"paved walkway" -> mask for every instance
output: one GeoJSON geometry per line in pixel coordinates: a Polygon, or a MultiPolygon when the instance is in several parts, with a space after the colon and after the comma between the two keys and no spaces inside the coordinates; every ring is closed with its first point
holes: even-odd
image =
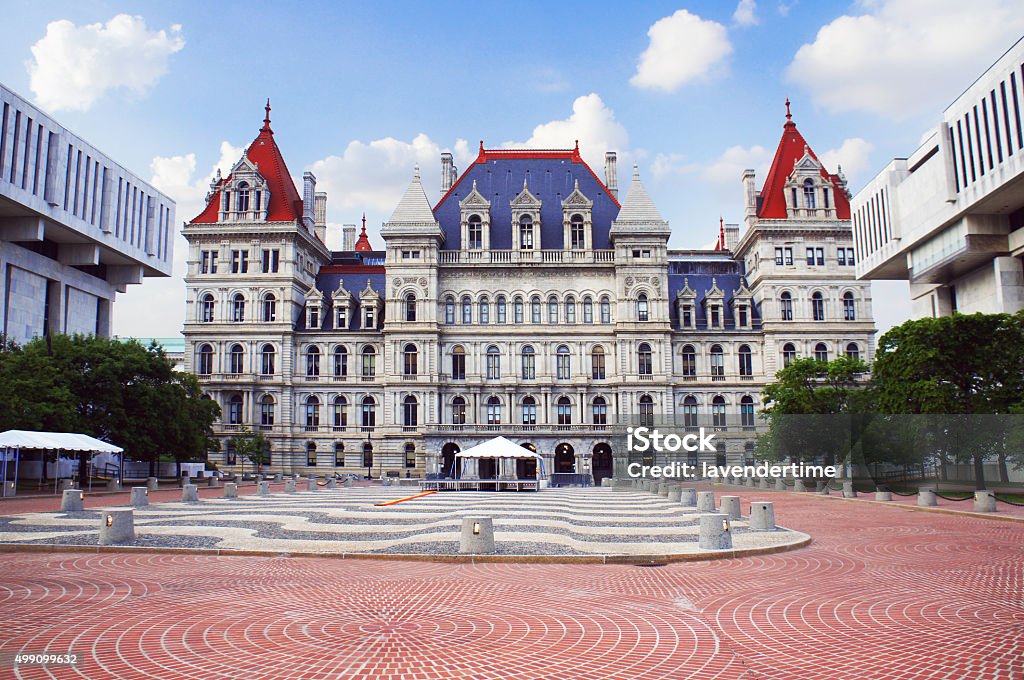
{"type": "Polygon", "coordinates": [[[11,651],[77,652],[78,668],[20,668],[14,677],[164,678],[327,678],[515,680],[529,678],[590,679],[719,678],[1015,680],[1024,676],[1024,524],[912,511],[898,507],[741,489],[744,500],[770,497],[786,524],[816,537],[809,548],[767,556],[646,568],[636,566],[453,564],[298,558],[93,554],[6,554],[0,582],[0,657],[9,676],[11,651]]]}

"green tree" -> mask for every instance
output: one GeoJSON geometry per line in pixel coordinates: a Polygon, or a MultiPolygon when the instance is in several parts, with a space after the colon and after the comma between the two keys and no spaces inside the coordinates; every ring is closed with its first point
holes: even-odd
{"type": "Polygon", "coordinates": [[[228,445],[232,447],[238,455],[250,459],[256,466],[257,474],[261,473],[263,465],[269,461],[269,443],[261,431],[254,432],[246,428],[242,428],[239,432],[228,440],[228,445]]]}

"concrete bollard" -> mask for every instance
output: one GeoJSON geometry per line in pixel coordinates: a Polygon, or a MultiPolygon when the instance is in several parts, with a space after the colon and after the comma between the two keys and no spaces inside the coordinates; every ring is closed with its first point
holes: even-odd
{"type": "Polygon", "coordinates": [[[326,481],[325,489],[336,489],[336,479],[333,477],[328,477],[326,481]]]}
{"type": "Polygon", "coordinates": [[[884,487],[876,487],[875,500],[878,501],[892,501],[892,495],[890,491],[884,489],[884,487]]]}
{"type": "Polygon", "coordinates": [[[297,490],[296,482],[295,478],[289,477],[285,482],[285,493],[295,493],[297,490]]]}
{"type": "Polygon", "coordinates": [[[731,519],[738,519],[741,517],[740,498],[739,496],[724,495],[720,497],[720,512],[727,515],[731,519]]]}
{"type": "Polygon", "coordinates": [[[179,487],[183,488],[187,484],[191,483],[189,473],[185,472],[180,475],[179,480],[179,487]]]}
{"type": "Polygon", "coordinates": [[[716,511],[714,493],[710,491],[699,491],[697,494],[697,510],[704,512],[712,512],[716,511]]]}
{"type": "Polygon", "coordinates": [[[758,482],[758,488],[764,490],[769,489],[769,481],[767,477],[761,477],[758,482]]]}
{"type": "Polygon", "coordinates": [[[997,512],[996,501],[993,491],[985,490],[980,490],[975,492],[974,501],[974,512],[997,512]]]}
{"type": "Polygon", "coordinates": [[[205,477],[205,470],[199,470],[196,475],[196,479],[204,479],[205,477]]]}
{"type": "Polygon", "coordinates": [[[787,487],[783,479],[781,478],[776,478],[774,483],[774,487],[776,491],[786,491],[787,487]]]}
{"type": "Polygon", "coordinates": [[[843,498],[856,498],[857,496],[854,486],[852,481],[843,481],[843,498]]]}
{"type": "Polygon", "coordinates": [[[107,481],[106,488],[109,491],[121,491],[122,489],[121,484],[119,478],[113,478],[107,481]]]}
{"type": "Polygon", "coordinates": [[[682,489],[677,485],[673,485],[669,490],[667,497],[668,501],[677,503],[680,502],[682,489]]]}
{"type": "Polygon", "coordinates": [[[753,488],[755,485],[755,481],[753,477],[746,477],[744,480],[744,485],[747,487],[753,488]]]}
{"type": "Polygon", "coordinates": [[[730,521],[727,515],[718,513],[701,515],[699,522],[699,548],[710,550],[732,549],[730,521]]]}
{"type": "MultiPolygon", "coordinates": [[[[68,479],[61,479],[58,487],[60,492],[63,492],[64,490],[73,489],[77,488],[74,480],[68,479]]],[[[4,483],[7,489],[6,484],[12,485],[9,487],[10,491],[6,495],[13,495],[14,487],[13,489],[14,481],[4,483]]]]}
{"type": "Polygon", "coordinates": [[[199,502],[198,491],[198,486],[194,484],[185,484],[182,490],[182,502],[199,502]]]}
{"type": "Polygon", "coordinates": [[[238,487],[237,483],[225,483],[224,487],[223,498],[230,499],[238,499],[238,487]]]}
{"type": "Polygon", "coordinates": [[[772,531],[776,529],[774,511],[772,502],[755,501],[751,503],[751,507],[749,521],[749,529],[757,531],[772,531]]]}
{"type": "Polygon", "coordinates": [[[697,502],[696,489],[687,487],[680,488],[680,505],[688,507],[695,507],[697,502]]]}
{"type": "Polygon", "coordinates": [[[207,478],[207,486],[210,488],[217,488],[219,485],[219,481],[217,477],[211,476],[207,478]]]}
{"type": "Polygon", "coordinates": [[[314,492],[318,491],[320,487],[319,488],[318,482],[316,476],[310,475],[307,480],[307,491],[314,492]]]}
{"type": "Polygon", "coordinates": [[[134,530],[133,509],[129,508],[112,508],[102,511],[101,522],[98,544],[103,545],[109,545],[125,543],[134,540],[135,536],[134,530]]]}
{"type": "Polygon", "coordinates": [[[798,478],[794,480],[794,486],[793,490],[796,492],[806,492],[806,486],[803,479],[798,478]]]}
{"type": "Polygon", "coordinates": [[[141,507],[148,506],[149,502],[149,498],[148,497],[149,491],[148,487],[132,487],[131,490],[130,503],[132,507],[141,507]]]}
{"type": "Polygon", "coordinates": [[[830,495],[830,489],[829,482],[822,482],[816,492],[820,495],[830,495]]]}
{"type": "Polygon", "coordinates": [[[354,486],[354,480],[350,478],[346,478],[343,483],[344,488],[345,487],[350,487],[354,486]]]}
{"type": "Polygon", "coordinates": [[[80,512],[84,511],[84,491],[74,489],[64,490],[62,495],[61,512],[80,512]]]}
{"type": "Polygon", "coordinates": [[[270,481],[259,481],[257,487],[257,496],[270,496],[270,481]]]}
{"type": "Polygon", "coordinates": [[[148,477],[146,483],[147,488],[151,491],[157,490],[159,482],[157,477],[148,477]]]}
{"type": "Polygon", "coordinates": [[[610,478],[603,478],[601,481],[601,486],[604,487],[612,487],[614,481],[610,478]]]}
{"type": "Polygon", "coordinates": [[[495,552],[495,543],[492,517],[464,517],[462,521],[462,528],[460,540],[460,554],[489,554],[495,552]]]}
{"type": "Polygon", "coordinates": [[[255,481],[258,483],[264,481],[264,475],[258,473],[255,477],[255,481]]]}
{"type": "Polygon", "coordinates": [[[658,495],[662,497],[667,497],[669,493],[670,486],[668,482],[661,482],[658,487],[658,495]]]}
{"type": "Polygon", "coordinates": [[[928,487],[921,487],[918,492],[917,505],[921,507],[928,507],[937,506],[937,501],[935,491],[935,489],[928,487]]]}
{"type": "Polygon", "coordinates": [[[282,481],[283,477],[282,473],[275,473],[273,477],[273,482],[278,482],[282,481]]]}

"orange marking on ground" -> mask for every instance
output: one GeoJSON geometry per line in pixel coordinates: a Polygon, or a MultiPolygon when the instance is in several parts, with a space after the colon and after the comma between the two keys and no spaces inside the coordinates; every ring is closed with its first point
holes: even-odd
{"type": "Polygon", "coordinates": [[[416,499],[437,493],[437,490],[431,490],[414,495],[382,503],[375,504],[375,507],[381,507],[388,506],[416,499]]]}

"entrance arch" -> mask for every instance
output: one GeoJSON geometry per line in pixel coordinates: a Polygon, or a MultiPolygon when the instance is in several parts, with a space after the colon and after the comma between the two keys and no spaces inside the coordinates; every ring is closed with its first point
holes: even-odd
{"type": "Polygon", "coordinates": [[[608,443],[602,442],[595,445],[592,452],[592,473],[595,485],[600,486],[602,479],[612,477],[613,475],[613,466],[612,449],[608,443]]]}
{"type": "Polygon", "coordinates": [[[459,446],[453,442],[449,442],[442,447],[442,466],[441,475],[446,478],[459,478],[461,471],[455,467],[456,455],[461,450],[459,446]]]}
{"type": "Polygon", "coordinates": [[[555,449],[554,466],[554,473],[575,473],[576,469],[575,452],[573,446],[564,442],[557,445],[555,449]]]}
{"type": "MultiPolygon", "coordinates": [[[[537,459],[516,459],[516,479],[537,479],[538,471],[537,459]]],[[[536,453],[536,446],[529,442],[523,442],[519,446],[536,453]]]]}

